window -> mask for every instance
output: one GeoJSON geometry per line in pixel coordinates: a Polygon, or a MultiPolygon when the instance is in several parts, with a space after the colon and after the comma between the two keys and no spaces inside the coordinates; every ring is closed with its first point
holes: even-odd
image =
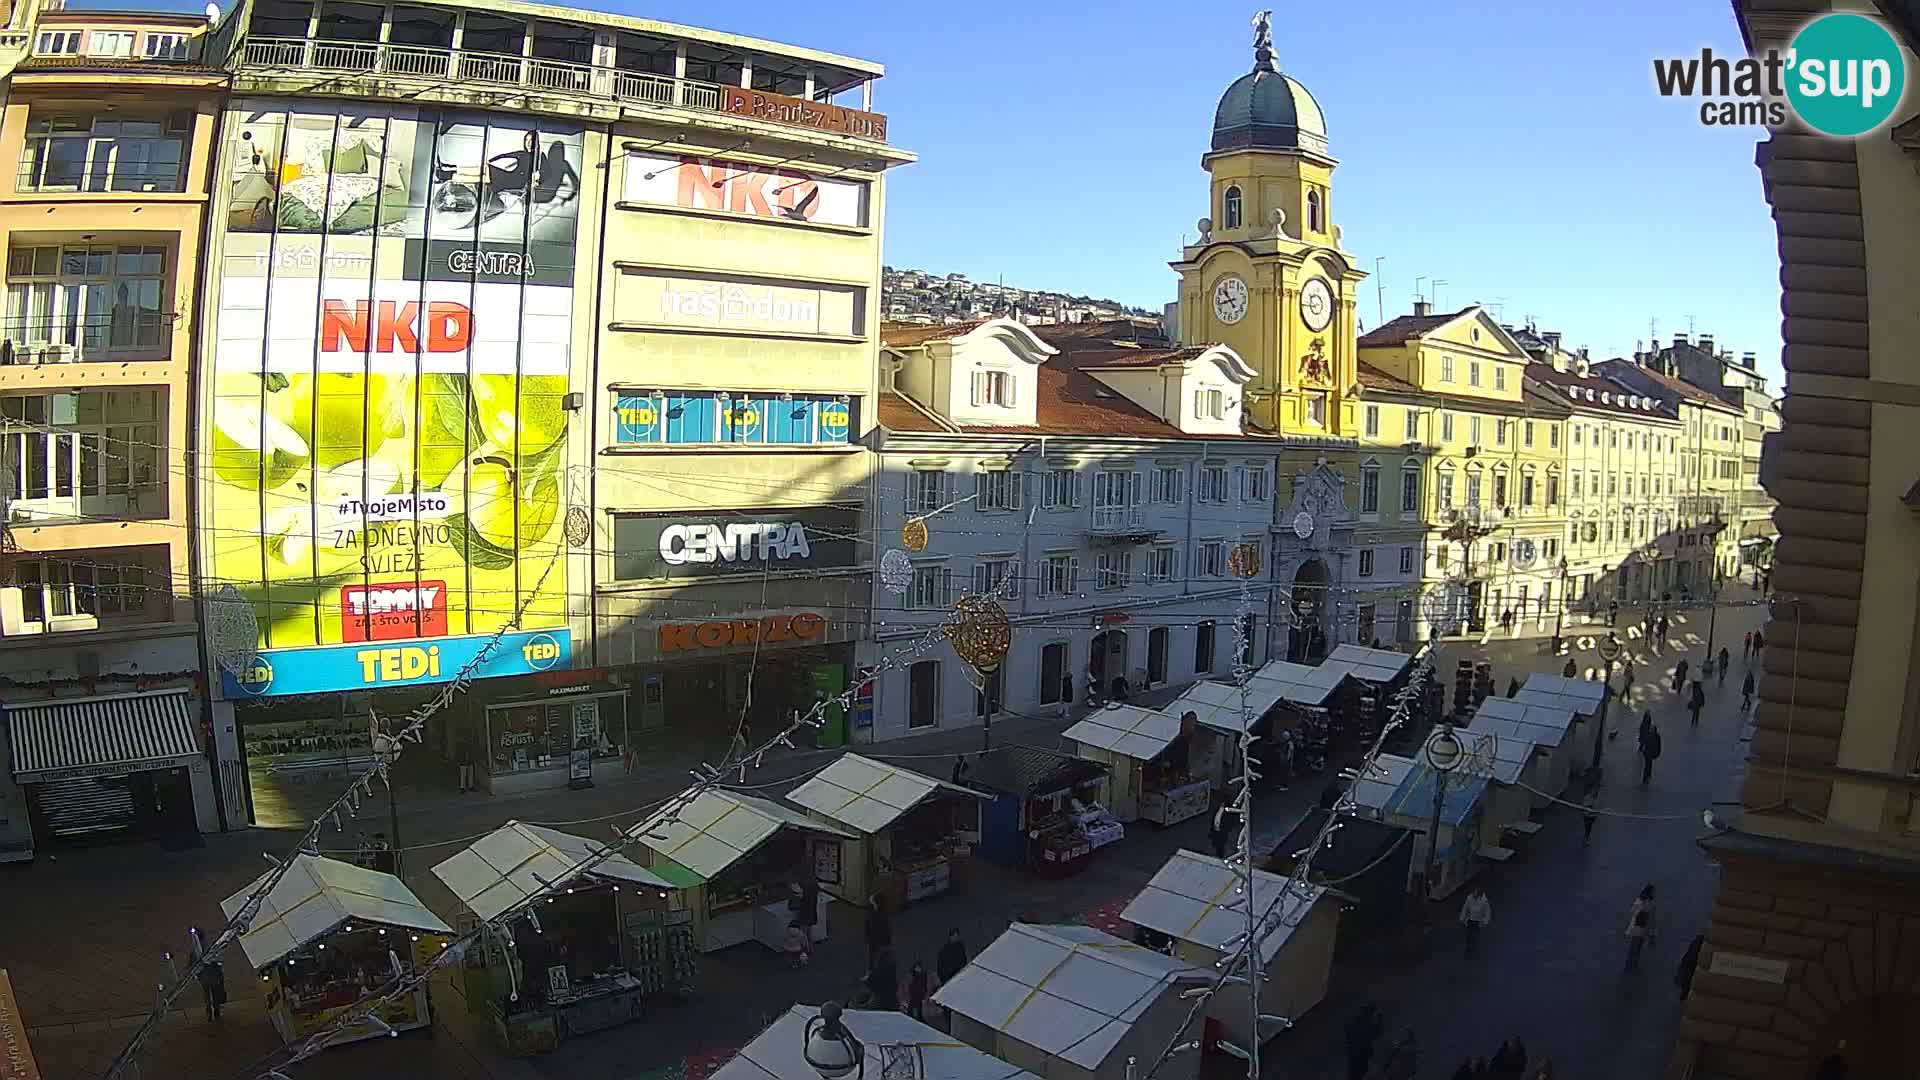
{"type": "Polygon", "coordinates": [[[1415,567],[1415,549],[1411,546],[1403,546],[1399,549],[1398,570],[1402,574],[1413,574],[1415,567]]]}
{"type": "Polygon", "coordinates": [[[1404,427],[1405,441],[1412,442],[1419,441],[1419,412],[1414,408],[1410,407],[1406,410],[1404,427]]]}
{"type": "Polygon", "coordinates": [[[1449,412],[1442,411],[1441,416],[1441,443],[1451,443],[1454,439],[1454,416],[1449,412]]]}
{"type": "Polygon", "coordinates": [[[1148,553],[1147,577],[1150,582],[1158,584],[1174,582],[1178,576],[1178,551],[1176,547],[1163,545],[1152,548],[1148,553]]]}
{"type": "Polygon", "coordinates": [[[1150,497],[1152,502],[1163,504],[1181,504],[1184,496],[1184,469],[1179,466],[1160,466],[1155,469],[1151,476],[1150,497]]]}
{"type": "Polygon", "coordinates": [[[1106,590],[1123,589],[1131,585],[1131,551],[1107,549],[1098,554],[1096,564],[1096,588],[1106,590]]]}
{"type": "Polygon", "coordinates": [[[1228,474],[1225,466],[1208,465],[1200,469],[1197,496],[1201,502],[1224,503],[1228,501],[1228,474]]]}
{"type": "Polygon", "coordinates": [[[1558,426],[1550,423],[1547,427],[1549,447],[1553,449],[1558,449],[1561,443],[1560,436],[1560,431],[1558,426]]]}
{"type": "Polygon", "coordinates": [[[1483,473],[1476,469],[1470,469],[1466,476],[1466,506],[1476,508],[1481,504],[1483,473]]]}
{"type": "Polygon", "coordinates": [[[123,58],[131,57],[135,34],[130,31],[105,31],[95,30],[90,32],[87,51],[88,55],[96,57],[123,58]]]}
{"type": "Polygon", "coordinates": [[[1200,389],[1195,391],[1195,404],[1194,415],[1196,419],[1209,419],[1221,420],[1225,419],[1225,396],[1223,391],[1216,389],[1200,389]]]}
{"type": "Polygon", "coordinates": [[[1541,541],[1541,552],[1544,559],[1551,560],[1558,555],[1560,541],[1556,538],[1547,538],[1541,541]]]}
{"type": "Polygon", "coordinates": [[[1450,469],[1443,469],[1437,474],[1436,493],[1437,506],[1442,509],[1452,508],[1454,504],[1454,472],[1450,469]]]}
{"type": "Polygon", "coordinates": [[[1582,445],[1582,438],[1583,426],[1579,424],[1572,424],[1572,441],[1573,445],[1582,445]]]}
{"type": "Polygon", "coordinates": [[[1022,509],[1023,474],[1007,469],[978,471],[975,475],[976,508],[985,511],[1017,511],[1022,509]]]}
{"type": "Polygon", "coordinates": [[[1529,468],[1523,470],[1521,479],[1519,504],[1523,507],[1530,508],[1534,506],[1535,486],[1535,472],[1529,468]]]}
{"type": "Polygon", "coordinates": [[[143,43],[143,54],[147,59],[158,60],[186,60],[188,56],[188,38],[185,34],[165,33],[147,33],[143,43]]]}
{"type": "Polygon", "coordinates": [[[0,486],[10,493],[12,511],[26,516],[55,519],[136,514],[148,510],[143,495],[163,490],[162,425],[159,395],[154,391],[122,390],[14,396],[0,399],[0,486]]]}
{"type": "Polygon", "coordinates": [[[77,30],[67,31],[45,31],[36,36],[35,55],[43,56],[75,55],[79,54],[82,32],[77,30]]]}
{"type": "Polygon", "coordinates": [[[1376,466],[1362,467],[1360,474],[1360,512],[1366,514],[1376,514],[1379,509],[1379,495],[1380,469],[1376,466]]]}
{"type": "Polygon", "coordinates": [[[1610,519],[1606,522],[1605,539],[1608,544],[1615,542],[1617,526],[1615,521],[1610,519]]]}
{"type": "Polygon", "coordinates": [[[1523,423],[1522,442],[1524,448],[1530,448],[1534,446],[1535,438],[1534,421],[1528,420],[1523,423]]]}
{"type": "Polygon", "coordinates": [[[1618,431],[1613,429],[1607,429],[1608,444],[1610,448],[1618,448],[1618,431]]]}
{"type": "Polygon", "coordinates": [[[1045,474],[1044,480],[1043,505],[1048,509],[1065,509],[1080,505],[1080,475],[1077,471],[1068,469],[1055,469],[1045,474]]]}
{"type": "Polygon", "coordinates": [[[906,510],[911,514],[921,514],[930,513],[944,507],[948,501],[948,473],[935,470],[917,470],[907,476],[906,510]]]}
{"type": "Polygon", "coordinates": [[[1366,437],[1373,438],[1379,437],[1381,425],[1381,408],[1377,405],[1366,405],[1364,413],[1364,430],[1366,437]]]}
{"type": "Polygon", "coordinates": [[[1507,500],[1509,475],[1504,469],[1495,473],[1493,478],[1494,506],[1501,508],[1505,508],[1509,505],[1507,500]]]}
{"type": "Polygon", "coordinates": [[[118,246],[19,247],[8,252],[7,335],[26,362],[128,358],[130,354],[155,353],[165,348],[167,324],[163,305],[166,250],[156,246],[118,246]]]}
{"type": "Polygon", "coordinates": [[[1505,391],[1507,384],[1507,369],[1502,365],[1497,364],[1494,366],[1495,384],[1497,390],[1505,391]]]}
{"type": "Polygon", "coordinates": [[[1141,480],[1139,473],[1110,470],[1096,473],[1093,479],[1093,505],[1094,523],[1096,527],[1123,527],[1138,523],[1141,480]]]}
{"type": "Polygon", "coordinates": [[[1254,615],[1248,614],[1241,617],[1236,623],[1238,644],[1237,653],[1237,664],[1243,668],[1251,668],[1257,640],[1257,621],[1254,615]]]}
{"type": "Polygon", "coordinates": [[[1047,597],[1071,596],[1077,592],[1078,560],[1070,553],[1052,553],[1045,556],[1040,579],[1040,595],[1047,597]]]}
{"type": "Polygon", "coordinates": [[[990,595],[1009,597],[1017,596],[1019,592],[1017,561],[1013,555],[985,556],[975,562],[973,570],[972,590],[975,595],[985,596],[990,595]]]}
{"type": "Polygon", "coordinates": [[[1373,576],[1375,564],[1374,552],[1373,548],[1361,548],[1358,554],[1358,577],[1369,577],[1373,576]]]}
{"type": "Polygon", "coordinates": [[[1223,196],[1222,219],[1222,229],[1237,229],[1241,227],[1243,216],[1243,201],[1241,189],[1237,186],[1229,186],[1223,196]]]}
{"type": "Polygon", "coordinates": [[[1435,547],[1435,564],[1437,568],[1443,570],[1447,568],[1449,564],[1449,548],[1447,544],[1443,543],[1435,547]]]}
{"type": "Polygon", "coordinates": [[[1450,383],[1454,381],[1454,362],[1452,357],[1444,354],[1441,358],[1441,366],[1440,381],[1450,383]]]}
{"type": "Polygon", "coordinates": [[[1306,399],[1306,418],[1309,423],[1324,427],[1327,419],[1327,396],[1323,393],[1310,393],[1306,399]]]}
{"type": "Polygon", "coordinates": [[[908,608],[921,610],[944,610],[952,604],[951,568],[942,563],[922,563],[915,566],[913,579],[908,595],[908,608]]]}
{"type": "Polygon", "coordinates": [[[1582,474],[1576,470],[1571,476],[1571,497],[1577,500],[1583,498],[1582,483],[1582,474]]]}
{"type": "Polygon", "coordinates": [[[1269,473],[1264,465],[1241,466],[1238,470],[1240,477],[1240,494],[1243,501],[1264,502],[1269,498],[1269,473]]]}
{"type": "Polygon", "coordinates": [[[1607,497],[1615,497],[1618,493],[1618,479],[1617,475],[1610,474],[1607,478],[1607,497]]]}
{"type": "Polygon", "coordinates": [[[1012,407],[1015,403],[1015,380],[1009,371],[978,371],[972,374],[971,404],[975,406],[987,406],[1012,407]]]}
{"type": "Polygon", "coordinates": [[[909,712],[908,723],[910,728],[934,727],[939,713],[941,681],[941,663],[937,660],[922,660],[910,666],[909,687],[909,712]]]}
{"type": "Polygon", "coordinates": [[[1482,418],[1476,415],[1469,417],[1469,434],[1468,445],[1477,447],[1482,445],[1482,418]]]}
{"type": "Polygon", "coordinates": [[[1323,232],[1325,227],[1322,198],[1321,194],[1316,190],[1309,190],[1306,196],[1307,218],[1307,225],[1309,230],[1315,232],[1323,232]]]}
{"type": "Polygon", "coordinates": [[[1042,651],[1038,702],[1043,705],[1064,703],[1068,695],[1068,683],[1067,644],[1062,641],[1044,645],[1042,651]]]}
{"type": "Polygon", "coordinates": [[[1213,539],[1203,539],[1196,544],[1193,568],[1195,577],[1208,578],[1221,578],[1226,576],[1227,546],[1225,540],[1213,539]]]}
{"type": "Polygon", "coordinates": [[[1201,621],[1196,628],[1196,643],[1194,669],[1196,674],[1210,673],[1214,670],[1216,638],[1216,623],[1212,621],[1201,621]]]}
{"type": "Polygon", "coordinates": [[[1503,419],[1496,419],[1496,435],[1495,437],[1496,445],[1501,446],[1507,445],[1508,437],[1508,430],[1510,421],[1503,419]]]}
{"type": "Polygon", "coordinates": [[[1417,466],[1408,466],[1402,468],[1401,489],[1401,502],[1400,509],[1403,514],[1417,514],[1419,510],[1420,490],[1420,473],[1417,466]]]}
{"type": "Polygon", "coordinates": [[[144,558],[144,549],[124,549],[87,553],[71,560],[53,559],[16,562],[13,581],[19,588],[24,622],[44,624],[55,621],[49,629],[92,629],[96,619],[137,620],[148,616],[151,597],[169,593],[164,557],[144,558]],[[94,619],[60,625],[57,621],[88,617],[94,619]]]}
{"type": "Polygon", "coordinates": [[[1481,386],[1481,365],[1479,361],[1475,360],[1470,360],[1468,365],[1469,377],[1469,385],[1473,387],[1477,387],[1481,386]]]}

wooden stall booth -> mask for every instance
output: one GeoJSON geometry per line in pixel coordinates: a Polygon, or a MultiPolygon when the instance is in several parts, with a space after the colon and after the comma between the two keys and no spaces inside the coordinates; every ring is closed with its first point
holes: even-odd
{"type": "MultiPolygon", "coordinates": [[[[1332,841],[1321,847],[1307,873],[1310,881],[1323,884],[1333,882],[1339,895],[1351,905],[1342,914],[1342,949],[1357,938],[1364,941],[1372,931],[1396,925],[1404,908],[1410,874],[1413,833],[1408,829],[1358,814],[1342,814],[1332,841]]],[[[1293,873],[1299,853],[1308,850],[1326,822],[1330,811],[1317,807],[1309,811],[1272,850],[1263,868],[1281,876],[1293,873]]]]}
{"type": "Polygon", "coordinates": [[[815,871],[820,887],[859,907],[876,894],[886,897],[890,912],[950,890],[962,876],[980,835],[982,793],[850,752],[789,793],[786,799],[823,820],[857,834],[833,846],[834,856],[827,859],[828,844],[820,841],[815,871]]]}
{"type": "Polygon", "coordinates": [[[1047,876],[1062,876],[1083,870],[1095,849],[1122,837],[1125,828],[1099,808],[1099,799],[1111,769],[1104,764],[1036,747],[1005,745],[975,757],[964,783],[990,796],[982,808],[980,854],[989,861],[1003,865],[1026,867],[1047,876]]]}
{"type": "Polygon", "coordinates": [[[775,952],[783,951],[786,931],[796,914],[791,905],[792,886],[802,886],[801,894],[814,897],[814,936],[820,940],[826,932],[828,896],[809,887],[825,846],[837,855],[840,843],[857,837],[841,827],[808,818],[797,811],[757,797],[721,789],[709,789],[668,819],[670,807],[628,831],[644,846],[646,867],[686,893],[695,938],[705,953],[756,940],[775,952]]]}
{"type": "Polygon", "coordinates": [[[638,1018],[649,1004],[692,992],[699,952],[681,888],[620,854],[601,859],[585,874],[574,872],[600,850],[596,841],[544,827],[512,821],[433,867],[433,872],[478,921],[490,920],[544,893],[549,894],[531,907],[532,920],[515,920],[505,935],[489,935],[462,959],[469,1006],[487,1020],[504,1052],[519,1056],[551,1049],[569,1036],[600,1030],[638,1018]]]}
{"type": "MultiPolygon", "coordinates": [[[[840,1014],[839,1023],[861,1045],[863,1061],[855,1075],[881,1080],[903,1075],[915,1080],[1040,1080],[1036,1076],[980,1051],[899,1011],[844,1010],[840,1014]],[[904,1062],[910,1071],[901,1073],[904,1062]]],[[[818,1006],[794,1005],[712,1074],[711,1080],[818,1080],[819,1070],[807,1062],[805,1047],[810,1032],[820,1029],[818,1006]]]]}
{"type": "Polygon", "coordinates": [[[1529,677],[1511,701],[1569,711],[1575,718],[1569,739],[1568,764],[1570,772],[1584,771],[1591,766],[1595,724],[1599,724],[1605,697],[1605,687],[1600,681],[1547,674],[1536,674],[1529,677]]]}
{"type": "Polygon", "coordinates": [[[1526,781],[1536,789],[1531,794],[1533,808],[1540,809],[1565,792],[1573,771],[1576,714],[1568,708],[1528,703],[1517,699],[1489,698],[1479,706],[1467,730],[1493,735],[1505,741],[1524,741],[1532,744],[1541,760],[1526,781]]]}
{"type": "Polygon", "coordinates": [[[1250,680],[1243,686],[1208,679],[1194,684],[1161,711],[1183,723],[1190,712],[1194,717],[1194,730],[1188,733],[1188,770],[1217,791],[1226,791],[1232,779],[1239,775],[1241,767],[1239,744],[1242,724],[1251,719],[1248,729],[1256,739],[1269,738],[1277,727],[1290,727],[1294,718],[1281,702],[1289,686],[1273,679],[1250,680]]]}
{"type": "Polygon", "coordinates": [[[1429,845],[1437,852],[1427,890],[1432,899],[1444,899],[1482,869],[1481,848],[1496,846],[1500,831],[1486,829],[1485,805],[1490,778],[1462,768],[1442,776],[1424,761],[1411,761],[1393,792],[1388,796],[1380,812],[1381,820],[1419,834],[1409,871],[1414,880],[1427,871],[1429,845]],[[1436,802],[1436,784],[1443,783],[1437,838],[1431,836],[1436,802]]]}
{"type": "MultiPolygon", "coordinates": [[[[1321,885],[1295,885],[1285,877],[1255,870],[1250,900],[1236,891],[1242,879],[1220,859],[1186,850],[1176,851],[1121,913],[1123,920],[1173,939],[1177,959],[1210,972],[1246,938],[1249,907],[1273,928],[1259,943],[1262,980],[1258,1014],[1298,1019],[1325,998],[1330,980],[1340,918],[1340,905],[1321,885]]],[[[1281,1029],[1274,1024],[1259,1025],[1246,993],[1225,993],[1209,999],[1207,1014],[1231,1043],[1244,1049],[1257,1040],[1263,1044],[1281,1029]]]]}
{"type": "Polygon", "coordinates": [[[1107,765],[1112,769],[1107,790],[1107,807],[1120,823],[1144,819],[1167,826],[1208,812],[1212,786],[1189,768],[1193,735],[1182,731],[1182,722],[1173,715],[1134,706],[1110,704],[1064,730],[1062,738],[1073,741],[1080,757],[1107,765]]]}
{"type": "MultiPolygon", "coordinates": [[[[1191,1008],[1182,993],[1211,983],[1213,973],[1087,926],[1014,923],[932,996],[933,1002],[949,1010],[952,1037],[1016,1066],[1052,1080],[1131,1080],[1140,1063],[1154,1062],[1177,1037],[1191,1008]]],[[[1194,1080],[1201,1055],[1189,1053],[1168,1057],[1157,1069],[1158,1080],[1194,1080]]]]}
{"type": "MultiPolygon", "coordinates": [[[[300,854],[270,891],[239,943],[251,969],[266,983],[269,1018],[282,1039],[291,1043],[326,1029],[365,996],[397,975],[415,972],[445,948],[453,931],[394,875],[319,856],[300,854]]],[[[431,1001],[425,984],[379,1007],[370,1018],[349,1026],[328,1041],[332,1045],[431,1026],[431,1001]]],[[[270,871],[222,902],[222,912],[231,920],[270,871]]]]}
{"type": "Polygon", "coordinates": [[[1405,686],[1414,669],[1415,661],[1413,655],[1391,650],[1377,649],[1349,643],[1336,646],[1322,666],[1345,665],[1349,677],[1358,685],[1352,704],[1353,715],[1365,733],[1377,733],[1391,712],[1394,699],[1405,686]]]}
{"type": "Polygon", "coordinates": [[[1475,853],[1486,862],[1502,863],[1513,857],[1521,843],[1540,828],[1530,819],[1534,804],[1532,790],[1537,788],[1547,770],[1547,759],[1529,739],[1460,727],[1456,732],[1467,752],[1466,760],[1453,776],[1471,773],[1484,777],[1490,783],[1483,798],[1481,836],[1485,839],[1475,853]]]}

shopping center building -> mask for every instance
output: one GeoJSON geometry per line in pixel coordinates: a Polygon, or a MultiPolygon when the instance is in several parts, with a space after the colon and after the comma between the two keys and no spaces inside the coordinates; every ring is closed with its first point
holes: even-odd
{"type": "Polygon", "coordinates": [[[206,517],[201,570],[210,594],[208,648],[222,670],[214,728],[238,732],[223,754],[246,763],[253,821],[292,819],[368,756],[372,721],[424,706],[464,672],[478,681],[426,725],[425,753],[404,758],[402,783],[451,788],[460,763],[490,792],[590,783],[657,736],[727,743],[759,657],[754,707],[778,713],[844,684],[864,624],[866,464],[884,169],[911,159],[886,143],[885,118],[870,109],[877,64],[644,19],[517,4],[394,5],[265,0],[218,27],[208,43],[233,73],[213,208],[216,220],[200,386],[206,517]]]}

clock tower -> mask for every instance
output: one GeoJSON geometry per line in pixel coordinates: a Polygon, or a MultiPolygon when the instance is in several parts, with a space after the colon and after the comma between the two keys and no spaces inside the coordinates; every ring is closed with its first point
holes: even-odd
{"type": "Polygon", "coordinates": [[[1216,111],[1210,150],[1201,161],[1211,180],[1208,214],[1200,219],[1200,236],[1171,266],[1181,274],[1179,331],[1185,345],[1226,343],[1259,373],[1247,389],[1246,416],[1258,426],[1286,435],[1357,437],[1356,288],[1366,275],[1342,247],[1330,204],[1331,174],[1337,163],[1329,154],[1323,115],[1306,88],[1276,68],[1268,12],[1254,18],[1254,65],[1225,91],[1216,111]]]}

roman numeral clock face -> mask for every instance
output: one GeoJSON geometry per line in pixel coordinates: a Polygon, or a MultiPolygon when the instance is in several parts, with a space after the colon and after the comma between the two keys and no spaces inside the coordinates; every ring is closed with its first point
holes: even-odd
{"type": "Polygon", "coordinates": [[[1240,277],[1229,275],[1220,279],[1215,286],[1212,299],[1214,314],[1224,324],[1230,325],[1239,323],[1247,314],[1249,292],[1246,284],[1240,277]]]}

